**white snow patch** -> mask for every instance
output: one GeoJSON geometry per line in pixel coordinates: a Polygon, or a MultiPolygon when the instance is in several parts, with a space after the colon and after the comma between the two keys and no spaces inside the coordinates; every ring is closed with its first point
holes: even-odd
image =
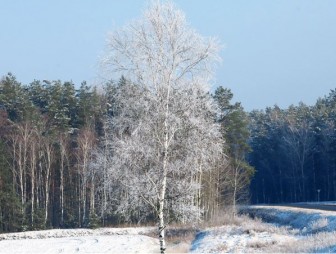
{"type": "Polygon", "coordinates": [[[94,230],[86,229],[62,229],[39,231],[33,231],[17,233],[4,234],[0,235],[0,253],[6,254],[19,253],[93,253],[159,253],[159,243],[157,239],[140,234],[150,232],[155,228],[103,228],[101,229],[94,230]]]}
{"type": "Polygon", "coordinates": [[[36,239],[9,240],[1,241],[0,244],[0,252],[5,254],[22,253],[89,253],[158,253],[158,241],[155,239],[147,236],[137,235],[112,235],[110,236],[93,236],[71,237],[58,238],[36,239]]]}

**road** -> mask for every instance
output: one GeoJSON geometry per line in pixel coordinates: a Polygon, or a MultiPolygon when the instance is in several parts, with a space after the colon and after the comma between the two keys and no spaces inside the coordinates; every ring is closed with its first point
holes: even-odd
{"type": "Polygon", "coordinates": [[[308,203],[293,203],[289,204],[284,204],[280,206],[282,206],[298,208],[313,209],[329,211],[336,211],[336,204],[334,203],[326,204],[308,203]]]}

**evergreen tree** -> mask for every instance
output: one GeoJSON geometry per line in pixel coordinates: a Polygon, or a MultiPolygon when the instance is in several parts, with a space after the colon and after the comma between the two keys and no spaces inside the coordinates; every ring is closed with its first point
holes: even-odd
{"type": "Polygon", "coordinates": [[[218,120],[221,125],[221,130],[226,142],[224,149],[225,153],[229,156],[229,165],[227,178],[225,179],[226,185],[224,192],[224,195],[228,197],[230,205],[233,204],[235,210],[236,201],[244,201],[248,200],[248,189],[251,178],[254,174],[254,170],[247,161],[247,155],[250,150],[248,142],[250,135],[248,128],[248,117],[240,103],[231,104],[231,102],[233,95],[230,89],[227,89],[220,86],[216,90],[214,96],[213,96],[219,107],[219,113],[218,120]]]}
{"type": "Polygon", "coordinates": [[[19,121],[29,117],[32,109],[33,105],[29,100],[28,95],[22,85],[17,81],[15,76],[10,73],[0,80],[0,106],[5,108],[8,114],[9,119],[13,121],[19,121]]]}
{"type": "Polygon", "coordinates": [[[23,217],[19,200],[12,183],[13,176],[10,169],[9,164],[10,158],[6,151],[5,146],[3,142],[0,137],[0,232],[11,232],[22,231],[24,224],[23,217]]]}

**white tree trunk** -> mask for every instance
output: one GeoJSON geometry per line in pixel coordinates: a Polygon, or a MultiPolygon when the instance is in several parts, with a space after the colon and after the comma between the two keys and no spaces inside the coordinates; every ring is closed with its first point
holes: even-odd
{"type": "MultiPolygon", "coordinates": [[[[164,210],[163,212],[164,206],[164,200],[160,200],[159,203],[159,233],[160,249],[161,253],[165,253],[166,248],[165,239],[165,231],[164,214],[164,210]]],[[[162,191],[160,196],[164,195],[164,192],[162,191]]]]}
{"type": "Polygon", "coordinates": [[[162,183],[162,187],[160,191],[159,198],[159,209],[158,213],[159,221],[159,233],[160,249],[161,253],[165,253],[166,248],[165,239],[165,230],[164,213],[165,199],[167,184],[167,156],[165,153],[163,164],[163,170],[162,183]]]}
{"type": "Polygon", "coordinates": [[[60,194],[61,212],[61,224],[63,227],[64,221],[64,157],[65,155],[63,147],[61,145],[61,159],[60,176],[60,194]]]}
{"type": "Polygon", "coordinates": [[[33,228],[34,226],[34,215],[35,211],[34,208],[35,200],[35,190],[36,172],[35,174],[36,168],[36,149],[34,140],[31,144],[31,224],[33,228]]]}
{"type": "Polygon", "coordinates": [[[45,216],[44,221],[45,225],[47,225],[48,217],[48,211],[50,199],[50,183],[51,171],[53,150],[52,145],[49,140],[44,140],[45,144],[44,146],[45,150],[45,180],[44,178],[45,184],[45,216]]]}

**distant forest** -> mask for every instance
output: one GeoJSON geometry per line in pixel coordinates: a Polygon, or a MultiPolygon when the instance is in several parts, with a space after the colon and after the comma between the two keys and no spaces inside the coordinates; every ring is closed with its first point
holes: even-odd
{"type": "MultiPolygon", "coordinates": [[[[100,87],[92,87],[84,82],[78,87],[71,82],[51,81],[34,81],[28,85],[21,84],[10,72],[0,80],[0,232],[8,232],[47,228],[92,227],[124,223],[152,222],[152,215],[144,216],[141,212],[131,211],[126,216],[117,212],[118,203],[117,199],[118,187],[110,182],[107,173],[96,160],[104,152],[108,133],[108,119],[113,119],[115,112],[115,93],[127,80],[123,77],[117,82],[108,82],[100,87]]],[[[204,210],[203,219],[209,218],[225,207],[241,203],[276,203],[327,200],[336,200],[336,91],[332,90],[328,96],[318,100],[314,106],[308,106],[302,103],[283,110],[276,106],[246,113],[240,103],[232,103],[233,93],[228,89],[219,87],[211,96],[218,105],[218,114],[213,118],[221,127],[221,131],[224,138],[223,150],[226,155],[222,164],[214,166],[213,170],[197,177],[202,186],[201,191],[195,194],[195,203],[204,210]]]]}
{"type": "Polygon", "coordinates": [[[248,161],[257,169],[251,185],[251,199],[252,203],[277,203],[336,200],[336,90],[331,90],[330,94],[322,98],[318,99],[315,105],[309,106],[301,103],[297,106],[291,106],[286,109],[282,109],[276,106],[267,109],[263,111],[254,111],[249,114],[249,120],[250,142],[251,150],[248,161]]]}

